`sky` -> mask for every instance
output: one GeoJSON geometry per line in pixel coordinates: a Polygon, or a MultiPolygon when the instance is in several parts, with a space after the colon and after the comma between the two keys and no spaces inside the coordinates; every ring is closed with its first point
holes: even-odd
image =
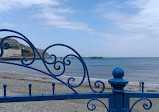
{"type": "MultiPolygon", "coordinates": [[[[159,42],[159,0],[0,0],[0,29],[11,29],[20,32],[26,36],[36,47],[44,49],[49,45],[59,43],[66,44],[72,47],[80,53],[82,57],[89,56],[118,57],[159,57],[159,48],[158,50],[159,42]]],[[[54,48],[48,52],[50,53],[54,53],[54,48]]],[[[61,50],[56,51],[60,56],[61,50]]]]}

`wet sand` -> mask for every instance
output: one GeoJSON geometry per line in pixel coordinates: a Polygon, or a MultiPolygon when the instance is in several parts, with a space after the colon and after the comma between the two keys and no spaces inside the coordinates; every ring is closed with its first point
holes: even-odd
{"type": "MultiPolygon", "coordinates": [[[[1,89],[0,93],[1,97],[3,93],[3,84],[7,84],[7,95],[27,95],[28,93],[28,84],[32,83],[32,94],[51,94],[52,92],[52,82],[54,82],[56,83],[55,90],[55,94],[62,93],[73,93],[67,87],[60,83],[59,83],[51,78],[44,75],[37,75],[21,74],[17,74],[1,72],[0,75],[0,89],[1,89]]],[[[89,112],[89,110],[87,108],[87,103],[89,100],[90,99],[87,99],[83,100],[74,100],[48,101],[28,102],[7,103],[1,103],[0,106],[0,112],[89,112]]],[[[104,112],[106,111],[104,106],[98,102],[94,102],[96,105],[96,110],[93,111],[95,112],[104,112]]],[[[157,108],[159,103],[157,99],[152,99],[153,106],[150,112],[158,112],[159,108],[157,108]]],[[[85,84],[77,89],[76,90],[80,93],[87,92],[91,92],[91,91],[88,86],[86,86],[85,84]]],[[[133,111],[136,112],[145,112],[144,108],[143,110],[142,107],[141,101],[140,104],[136,106],[135,107],[133,111]]],[[[137,88],[135,89],[131,89],[131,91],[135,90],[136,92],[138,89],[138,85],[130,85],[127,87],[127,91],[129,91],[128,88],[137,88]]],[[[105,92],[111,92],[111,88],[109,84],[106,83],[106,87],[105,92]]],[[[109,106],[108,104],[108,100],[106,99],[101,99],[107,106],[109,106]]],[[[137,99],[132,99],[131,102],[132,103],[137,99]]]]}

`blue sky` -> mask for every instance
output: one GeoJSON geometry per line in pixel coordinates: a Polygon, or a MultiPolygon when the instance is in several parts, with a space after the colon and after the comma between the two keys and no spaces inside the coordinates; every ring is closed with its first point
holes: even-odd
{"type": "MultiPolygon", "coordinates": [[[[116,57],[159,57],[158,43],[159,45],[159,1],[157,0],[0,0],[0,28],[5,28],[19,31],[29,38],[33,42],[36,47],[44,49],[49,45],[57,43],[61,43],[66,44],[74,48],[83,56],[93,56],[116,57]]],[[[55,51],[60,54],[62,51],[55,51]]],[[[51,50],[48,52],[53,53],[53,51],[51,50]]]]}

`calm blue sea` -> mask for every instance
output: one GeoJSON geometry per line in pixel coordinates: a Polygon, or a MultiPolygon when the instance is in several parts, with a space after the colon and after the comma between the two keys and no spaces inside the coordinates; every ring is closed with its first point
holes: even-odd
{"type": "MultiPolygon", "coordinates": [[[[159,84],[159,57],[135,57],[126,57],[123,58],[110,58],[96,59],[84,58],[84,60],[88,68],[90,77],[93,78],[104,79],[108,79],[112,78],[112,70],[117,67],[120,67],[124,69],[125,73],[125,74],[124,78],[132,82],[138,82],[141,80],[142,80],[148,83],[155,83],[159,84]]],[[[72,63],[71,64],[70,66],[66,66],[66,71],[64,75],[71,76],[82,77],[83,75],[83,71],[81,63],[78,60],[74,59],[70,59],[72,63]]],[[[40,74],[42,73],[36,72],[36,71],[13,65],[4,64],[0,64],[0,71],[6,72],[19,73],[40,74]]],[[[35,67],[41,70],[47,71],[44,66],[40,60],[36,60],[32,67],[35,67]]],[[[49,65],[50,70],[53,72],[57,74],[61,72],[62,70],[62,65],[61,67],[61,71],[57,71],[53,69],[53,65],[49,65]]],[[[16,61],[14,61],[17,63],[20,63],[16,61]]]]}

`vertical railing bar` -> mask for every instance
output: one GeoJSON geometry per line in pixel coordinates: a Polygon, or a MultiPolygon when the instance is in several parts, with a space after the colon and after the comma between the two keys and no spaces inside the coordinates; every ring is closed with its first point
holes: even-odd
{"type": "Polygon", "coordinates": [[[55,94],[55,83],[52,83],[52,93],[55,94]]]}
{"type": "Polygon", "coordinates": [[[141,85],[142,83],[142,92],[144,92],[144,82],[142,80],[141,85]]]}
{"type": "Polygon", "coordinates": [[[31,95],[31,90],[32,84],[27,85],[29,86],[29,95],[31,95]]]}
{"type": "Polygon", "coordinates": [[[4,96],[6,96],[6,89],[7,85],[5,84],[3,85],[4,91],[4,96]]]}

